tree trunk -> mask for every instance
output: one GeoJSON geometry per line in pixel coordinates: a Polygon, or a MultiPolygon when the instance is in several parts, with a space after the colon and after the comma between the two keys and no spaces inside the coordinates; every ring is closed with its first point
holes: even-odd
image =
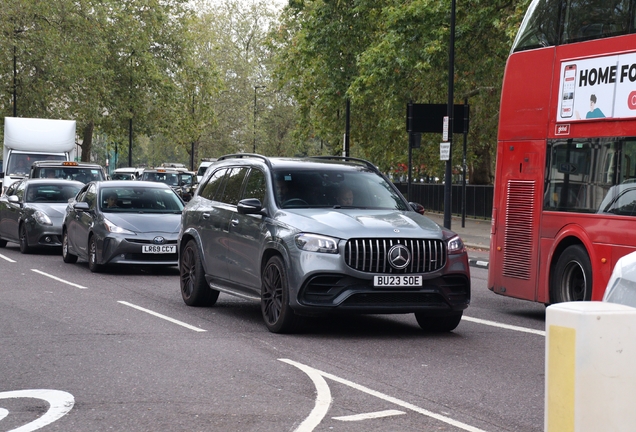
{"type": "Polygon", "coordinates": [[[83,132],[83,141],[81,147],[82,151],[81,160],[83,162],[90,162],[90,157],[92,146],[92,140],[94,127],[94,123],[95,122],[91,121],[84,127],[83,132]]]}

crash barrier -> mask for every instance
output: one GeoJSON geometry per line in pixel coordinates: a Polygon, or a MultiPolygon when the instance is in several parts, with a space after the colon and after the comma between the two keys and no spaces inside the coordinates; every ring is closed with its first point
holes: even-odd
{"type": "Polygon", "coordinates": [[[549,306],[546,311],[545,390],[545,432],[594,432],[603,431],[632,432],[636,428],[636,308],[618,304],[602,302],[568,302],[549,306]]]}

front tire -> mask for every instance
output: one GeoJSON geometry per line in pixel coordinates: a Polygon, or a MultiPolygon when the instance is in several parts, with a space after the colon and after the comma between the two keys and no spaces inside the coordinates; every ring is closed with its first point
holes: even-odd
{"type": "Polygon", "coordinates": [[[572,301],[587,301],[591,300],[592,290],[592,272],[590,259],[585,248],[580,245],[574,245],[566,248],[560,256],[551,276],[550,289],[550,297],[551,303],[556,303],[572,301]]]}
{"type": "Polygon", "coordinates": [[[97,247],[95,237],[94,235],[89,238],[88,255],[88,266],[90,271],[94,273],[100,272],[103,266],[97,263],[97,247]]]}
{"type": "Polygon", "coordinates": [[[219,291],[211,289],[207,284],[197,245],[195,240],[189,240],[179,257],[180,281],[180,285],[182,297],[185,303],[190,306],[213,306],[216,302],[219,295],[219,291]]]}
{"type": "Polygon", "coordinates": [[[19,242],[20,252],[23,254],[29,254],[32,250],[32,249],[28,244],[28,235],[27,231],[26,226],[23,222],[20,226],[19,231],[19,242]]]}
{"type": "Polygon", "coordinates": [[[283,261],[279,256],[273,256],[268,261],[262,273],[261,298],[261,311],[266,325],[269,331],[275,333],[292,333],[297,329],[298,323],[298,318],[292,309],[289,304],[289,289],[287,277],[283,261]]]}
{"type": "Polygon", "coordinates": [[[5,248],[7,243],[7,241],[3,239],[0,239],[0,248],[5,248]]]}
{"type": "Polygon", "coordinates": [[[432,315],[426,312],[416,312],[415,315],[417,322],[424,331],[438,333],[451,332],[458,326],[464,313],[461,311],[447,314],[448,315],[432,315]]]}
{"type": "Polygon", "coordinates": [[[63,233],[62,244],[62,257],[64,262],[67,263],[71,264],[76,263],[78,259],[77,255],[72,255],[74,254],[69,253],[68,239],[68,235],[66,229],[63,233]]]}

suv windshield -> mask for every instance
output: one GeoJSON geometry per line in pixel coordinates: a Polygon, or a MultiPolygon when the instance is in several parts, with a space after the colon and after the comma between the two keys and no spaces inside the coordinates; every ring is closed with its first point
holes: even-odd
{"type": "Polygon", "coordinates": [[[408,210],[408,206],[384,178],[365,168],[345,169],[339,167],[311,170],[303,169],[279,170],[274,172],[274,180],[277,205],[282,208],[302,208],[321,207],[408,210]]]}
{"type": "Polygon", "coordinates": [[[179,186],[179,177],[177,172],[153,171],[144,171],[141,180],[145,181],[160,182],[166,184],[170,186],[179,186]]]}

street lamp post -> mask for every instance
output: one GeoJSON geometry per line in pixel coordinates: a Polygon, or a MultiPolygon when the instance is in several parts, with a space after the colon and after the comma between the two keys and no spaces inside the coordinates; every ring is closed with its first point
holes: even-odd
{"type": "Polygon", "coordinates": [[[257,89],[265,88],[265,86],[260,86],[256,85],[258,86],[254,86],[254,104],[253,125],[253,153],[256,153],[256,124],[257,102],[257,89]]]}

